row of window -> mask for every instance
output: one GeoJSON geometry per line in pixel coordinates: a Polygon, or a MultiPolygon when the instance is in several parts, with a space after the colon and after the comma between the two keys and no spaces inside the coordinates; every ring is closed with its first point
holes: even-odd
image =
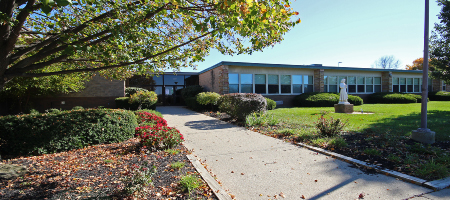
{"type": "Polygon", "coordinates": [[[300,93],[313,92],[313,76],[303,75],[288,75],[266,74],[229,74],[229,93],[247,93],[270,94],[296,94],[300,93]]]}
{"type": "Polygon", "coordinates": [[[345,84],[346,82],[348,90],[347,88],[348,93],[368,93],[381,92],[381,77],[375,77],[353,76],[324,76],[324,92],[336,92],[336,93],[340,92],[339,89],[339,85],[342,79],[345,79],[345,84]]]}
{"type": "MultiPolygon", "coordinates": [[[[270,94],[295,94],[313,92],[313,76],[303,75],[288,75],[266,74],[229,74],[229,93],[247,93],[270,94]]],[[[381,77],[351,76],[324,76],[324,92],[332,92],[339,93],[339,85],[342,79],[344,79],[348,89],[347,93],[374,93],[382,91],[381,81],[381,77]]],[[[410,78],[392,77],[392,92],[418,93],[421,92],[422,78],[410,78]]],[[[432,80],[428,78],[429,91],[432,91],[432,80]]],[[[444,81],[441,89],[445,91],[446,86],[444,81]]]]}

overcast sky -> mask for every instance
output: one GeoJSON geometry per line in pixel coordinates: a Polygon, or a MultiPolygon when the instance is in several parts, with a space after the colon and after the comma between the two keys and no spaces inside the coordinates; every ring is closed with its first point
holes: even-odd
{"type": "MultiPolygon", "coordinates": [[[[374,1],[362,0],[291,0],[291,7],[298,12],[302,22],[286,34],[284,41],[272,48],[267,48],[262,52],[258,52],[251,55],[225,56],[213,49],[204,62],[200,62],[196,71],[202,70],[222,61],[249,62],[281,64],[296,64],[300,65],[319,64],[326,66],[337,66],[341,62],[340,66],[370,68],[377,59],[386,55],[392,55],[401,61],[401,69],[404,69],[406,64],[411,64],[413,60],[423,56],[424,14],[425,0],[378,0],[374,1]]],[[[430,0],[430,33],[434,27],[434,23],[439,22],[437,15],[441,10],[435,1],[430,0]]],[[[191,67],[181,71],[194,71],[191,67]]]]}

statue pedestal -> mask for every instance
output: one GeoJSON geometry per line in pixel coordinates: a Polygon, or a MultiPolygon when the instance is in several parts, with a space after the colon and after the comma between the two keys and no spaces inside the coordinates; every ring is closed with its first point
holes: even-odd
{"type": "Polygon", "coordinates": [[[353,113],[353,104],[334,104],[335,112],[336,113],[353,113]]]}
{"type": "Polygon", "coordinates": [[[434,132],[429,129],[424,129],[420,128],[417,130],[413,130],[412,132],[411,139],[415,140],[416,141],[428,144],[432,144],[435,143],[435,132],[434,132]]]}

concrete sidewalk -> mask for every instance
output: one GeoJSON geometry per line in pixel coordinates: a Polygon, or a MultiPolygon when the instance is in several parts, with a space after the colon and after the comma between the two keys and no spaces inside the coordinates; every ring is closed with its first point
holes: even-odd
{"type": "Polygon", "coordinates": [[[430,189],[398,180],[394,178],[379,174],[366,174],[355,166],[274,138],[250,131],[242,127],[239,127],[181,107],[158,107],[157,110],[163,114],[169,125],[178,128],[186,140],[183,144],[206,164],[222,183],[222,187],[229,193],[235,195],[236,199],[244,200],[251,199],[288,199],[299,199],[303,196],[307,199],[357,199],[362,192],[365,199],[404,199],[416,196],[414,199],[450,199],[450,193],[448,189],[435,193],[430,189]],[[417,195],[428,193],[418,198],[417,195]]]}

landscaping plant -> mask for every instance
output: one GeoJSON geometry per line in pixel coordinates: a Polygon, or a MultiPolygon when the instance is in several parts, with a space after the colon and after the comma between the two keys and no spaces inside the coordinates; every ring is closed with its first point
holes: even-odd
{"type": "Polygon", "coordinates": [[[267,98],[265,98],[267,102],[267,110],[272,110],[276,108],[276,102],[274,100],[267,98]]]}
{"type": "Polygon", "coordinates": [[[324,115],[321,115],[316,125],[316,127],[319,131],[319,134],[323,136],[329,137],[333,137],[339,135],[348,122],[348,120],[344,122],[340,119],[334,119],[333,117],[325,118],[324,115]]]}
{"type": "Polygon", "coordinates": [[[213,92],[204,92],[197,94],[196,97],[197,102],[202,105],[211,105],[211,111],[214,110],[213,106],[217,105],[218,102],[221,97],[220,94],[213,92]]]}
{"type": "Polygon", "coordinates": [[[251,114],[255,112],[265,112],[267,107],[265,98],[261,94],[239,93],[234,93],[232,94],[226,94],[221,97],[219,103],[219,107],[220,111],[226,113],[232,117],[235,118],[239,121],[245,121],[246,117],[251,114]]]}
{"type": "Polygon", "coordinates": [[[132,164],[130,171],[126,173],[124,179],[123,177],[122,181],[125,185],[123,190],[126,194],[131,196],[135,198],[144,198],[149,195],[149,191],[147,187],[152,184],[152,178],[153,176],[156,172],[156,167],[154,166],[150,167],[144,166],[139,166],[135,164],[133,166],[132,164]]]}
{"type": "Polygon", "coordinates": [[[179,184],[180,187],[182,191],[186,192],[187,191],[189,195],[190,196],[193,191],[203,185],[202,181],[197,176],[190,174],[188,175],[182,176],[180,181],[179,184]]]}
{"type": "Polygon", "coordinates": [[[131,104],[137,104],[138,106],[137,110],[139,110],[143,108],[149,108],[157,103],[158,97],[157,99],[157,94],[153,91],[137,91],[135,94],[131,95],[130,96],[128,103],[131,104]]]}

